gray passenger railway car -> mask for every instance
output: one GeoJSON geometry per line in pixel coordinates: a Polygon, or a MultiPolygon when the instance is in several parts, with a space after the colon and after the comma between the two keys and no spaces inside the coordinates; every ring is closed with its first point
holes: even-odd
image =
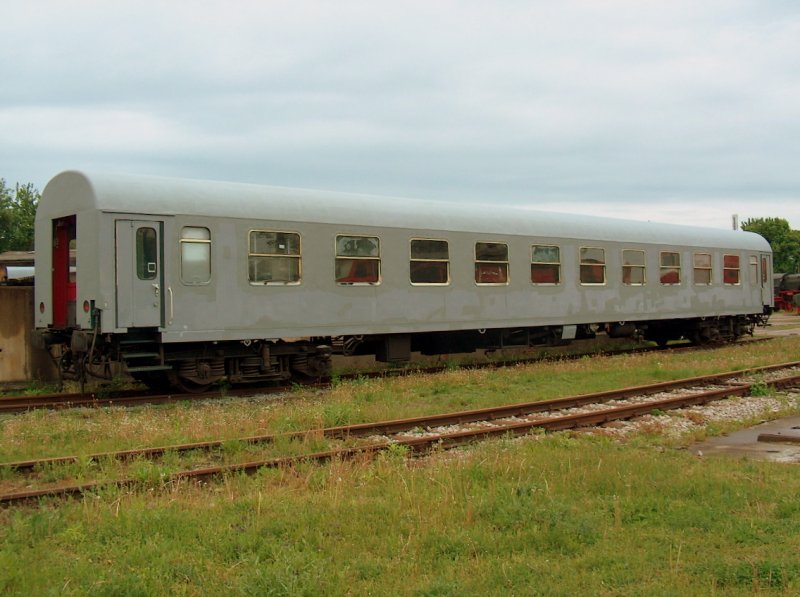
{"type": "Polygon", "coordinates": [[[123,362],[134,376],[153,385],[168,383],[196,389],[224,379],[239,382],[325,374],[332,354],[373,354],[381,361],[407,361],[412,350],[430,354],[561,343],[602,333],[614,336],[638,336],[661,344],[684,337],[699,343],[735,339],[767,320],[773,300],[770,245],[753,233],[539,212],[522,207],[434,202],[206,181],[68,172],[53,177],[43,192],[36,219],[37,327],[47,343],[62,345],[62,371],[71,375],[100,374],[109,362],[123,362]],[[72,247],[76,260],[74,272],[68,266],[72,247]]]}

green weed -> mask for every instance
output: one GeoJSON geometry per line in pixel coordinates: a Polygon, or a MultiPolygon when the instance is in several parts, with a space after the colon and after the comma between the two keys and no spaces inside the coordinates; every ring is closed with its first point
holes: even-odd
{"type": "Polygon", "coordinates": [[[773,391],[769,385],[765,381],[761,380],[754,383],[750,386],[749,394],[754,397],[767,396],[771,395],[773,391]]]}
{"type": "Polygon", "coordinates": [[[110,380],[110,381],[99,386],[95,392],[98,398],[102,399],[107,398],[123,390],[131,388],[131,383],[129,379],[117,376],[110,380]]]}

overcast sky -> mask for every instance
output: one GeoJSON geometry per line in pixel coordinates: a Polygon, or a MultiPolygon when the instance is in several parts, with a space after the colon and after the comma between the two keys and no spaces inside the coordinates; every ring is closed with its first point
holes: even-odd
{"type": "Polygon", "coordinates": [[[379,1],[79,1],[0,0],[0,175],[9,184],[31,182],[41,190],[58,171],[74,168],[234,181],[458,201],[523,204],[554,211],[574,211],[730,228],[731,217],[782,216],[800,230],[800,4],[790,0],[691,0],[379,1]]]}

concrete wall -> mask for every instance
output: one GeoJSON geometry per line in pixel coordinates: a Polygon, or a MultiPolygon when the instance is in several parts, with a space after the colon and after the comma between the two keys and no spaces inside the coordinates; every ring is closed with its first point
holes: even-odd
{"type": "Polygon", "coordinates": [[[47,381],[57,379],[57,371],[46,351],[32,347],[31,337],[34,326],[34,290],[32,286],[0,286],[0,382],[25,382],[35,380],[47,381]]]}

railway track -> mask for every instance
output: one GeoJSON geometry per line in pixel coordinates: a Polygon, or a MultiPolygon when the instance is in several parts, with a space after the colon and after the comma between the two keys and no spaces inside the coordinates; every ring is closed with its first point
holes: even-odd
{"type": "MultiPolygon", "coordinates": [[[[0,397],[0,414],[11,414],[40,409],[51,409],[123,407],[224,398],[239,396],[243,397],[258,394],[273,394],[286,391],[290,386],[285,385],[237,388],[199,393],[176,393],[158,394],[154,392],[128,391],[109,393],[101,391],[86,393],[63,393],[22,396],[0,397]]],[[[339,376],[341,380],[353,379],[361,377],[382,377],[406,375],[414,373],[431,374],[446,371],[448,366],[437,365],[427,367],[355,372],[339,376]]],[[[587,354],[594,356],[603,356],[623,354],[636,354],[667,350],[673,351],[708,350],[713,347],[704,346],[700,347],[678,344],[667,348],[651,347],[642,347],[621,351],[602,351],[587,354]]],[[[465,364],[462,366],[472,368],[500,368],[522,364],[539,362],[554,358],[549,356],[514,360],[491,361],[465,364]]],[[[587,353],[566,355],[557,355],[558,360],[583,358],[587,353]]],[[[328,387],[329,381],[309,381],[305,386],[328,387]]],[[[759,338],[739,342],[739,344],[768,341],[772,338],[759,338]]]]}
{"type": "MultiPolygon", "coordinates": [[[[495,436],[524,435],[537,428],[550,432],[594,425],[644,415],[657,409],[663,411],[705,403],[727,397],[748,395],[753,385],[766,383],[777,388],[800,385],[800,361],[776,365],[564,398],[406,419],[311,430],[287,434],[259,436],[95,454],[86,456],[68,456],[0,464],[4,474],[29,474],[43,468],[93,460],[127,460],[135,458],[157,458],[168,453],[219,450],[232,441],[250,444],[268,444],[280,439],[286,441],[301,440],[307,437],[321,437],[330,440],[350,440],[367,437],[368,441],[350,446],[292,456],[189,469],[169,474],[163,481],[206,480],[220,475],[240,472],[251,473],[266,467],[287,467],[305,461],[324,461],[372,455],[399,445],[414,454],[423,454],[435,449],[447,449],[495,436]],[[751,382],[743,379],[754,376],[760,378],[751,382]]],[[[112,480],[27,490],[0,494],[0,504],[11,504],[34,501],[46,498],[79,495],[111,486],[132,487],[140,484],[135,478],[112,480]]]]}
{"type": "MultiPolygon", "coordinates": [[[[75,408],[129,407],[134,406],[213,399],[229,397],[254,395],[255,391],[251,388],[239,388],[213,392],[195,393],[176,393],[158,394],[153,392],[131,391],[119,392],[106,395],[100,392],[96,392],[84,394],[76,393],[4,397],[0,398],[0,414],[10,414],[42,409],[57,410],[75,408]]],[[[267,394],[285,392],[288,386],[262,386],[257,389],[258,394],[267,394]]]]}

